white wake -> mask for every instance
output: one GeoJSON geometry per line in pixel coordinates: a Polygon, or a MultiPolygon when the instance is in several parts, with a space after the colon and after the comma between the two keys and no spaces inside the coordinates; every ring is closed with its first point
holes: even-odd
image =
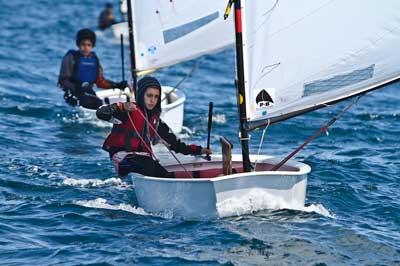
{"type": "Polygon", "coordinates": [[[63,184],[68,186],[81,187],[97,187],[110,186],[114,186],[118,189],[124,190],[125,189],[131,189],[132,187],[133,186],[125,182],[120,178],[114,177],[103,180],[101,179],[82,179],[66,178],[63,180],[63,184]]]}
{"type": "Polygon", "coordinates": [[[238,197],[234,199],[227,200],[217,203],[217,211],[220,218],[245,215],[253,213],[264,210],[279,210],[284,209],[297,210],[307,212],[313,212],[331,218],[335,218],[335,216],[328,211],[323,205],[319,204],[313,204],[309,206],[300,206],[295,202],[292,203],[284,201],[282,198],[274,197],[259,190],[255,189],[250,192],[252,195],[250,201],[247,196],[238,197]]]}
{"type": "Polygon", "coordinates": [[[139,207],[135,207],[131,205],[122,203],[117,205],[109,204],[106,199],[100,198],[96,198],[98,199],[90,200],[84,200],[74,201],[74,204],[85,207],[90,208],[104,209],[113,210],[120,210],[128,212],[139,215],[149,215],[149,214],[139,207]]]}

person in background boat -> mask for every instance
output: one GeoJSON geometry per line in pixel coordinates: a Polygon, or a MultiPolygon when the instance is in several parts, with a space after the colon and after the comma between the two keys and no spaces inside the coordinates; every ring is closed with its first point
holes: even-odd
{"type": "Polygon", "coordinates": [[[101,12],[98,21],[98,26],[100,30],[104,30],[111,26],[112,25],[117,23],[117,21],[115,19],[113,12],[113,6],[111,3],[107,3],[105,6],[104,10],[101,12]]]}
{"type": "Polygon", "coordinates": [[[111,132],[106,139],[103,145],[103,149],[109,152],[110,157],[115,167],[117,174],[124,176],[131,172],[139,173],[144,175],[160,177],[172,177],[175,175],[169,172],[154,159],[151,145],[161,141],[169,145],[170,149],[176,152],[186,155],[192,155],[211,154],[211,150],[195,145],[187,145],[179,140],[171,131],[167,125],[160,119],[161,109],[161,86],[157,79],[147,76],[138,81],[137,102],[117,103],[100,107],[96,112],[97,118],[107,121],[112,121],[114,125],[111,132]]]}
{"type": "Polygon", "coordinates": [[[93,89],[94,83],[99,88],[107,89],[116,88],[123,90],[128,86],[127,81],[122,81],[118,83],[107,80],[103,77],[103,71],[98,57],[92,50],[96,42],[96,36],[94,32],[89,29],[82,29],[78,31],[76,38],[76,44],[79,50],[71,50],[67,52],[62,61],[58,83],[58,86],[64,90],[64,98],[67,103],[72,106],[80,105],[81,106],[90,109],[98,109],[104,102],[98,97],[93,89]]]}

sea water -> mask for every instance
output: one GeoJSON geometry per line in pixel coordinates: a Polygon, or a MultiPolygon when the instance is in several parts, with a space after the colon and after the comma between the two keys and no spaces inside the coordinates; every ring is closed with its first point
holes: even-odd
{"type": "MultiPolygon", "coordinates": [[[[96,28],[98,14],[106,1],[55,1],[45,0],[29,1],[0,1],[1,30],[0,38],[0,265],[117,265],[130,264],[155,265],[400,265],[400,140],[399,83],[367,95],[332,127],[329,135],[320,136],[297,155],[296,159],[310,165],[312,170],[308,177],[308,188],[305,208],[294,209],[269,200],[269,206],[258,206],[239,201],[225,203],[218,207],[222,218],[196,221],[164,214],[151,214],[138,207],[132,182],[116,178],[107,154],[100,147],[110,128],[77,108],[71,108],[64,103],[61,90],[55,86],[62,56],[75,46],[75,32],[84,27],[96,28]]],[[[217,136],[225,136],[233,142],[235,152],[240,152],[237,136],[238,126],[234,82],[235,74],[234,51],[232,47],[224,51],[153,73],[165,85],[175,86],[198,62],[199,68],[181,87],[187,96],[184,125],[195,132],[184,141],[205,145],[207,124],[208,102],[214,101],[214,117],[212,147],[217,154],[220,150],[217,136]]],[[[260,153],[284,157],[304,141],[343,108],[344,103],[269,127],[260,153]]],[[[121,77],[119,45],[106,33],[98,32],[96,51],[101,60],[106,78],[119,81],[121,77]]],[[[262,130],[251,133],[251,152],[257,152],[262,130]]]]}

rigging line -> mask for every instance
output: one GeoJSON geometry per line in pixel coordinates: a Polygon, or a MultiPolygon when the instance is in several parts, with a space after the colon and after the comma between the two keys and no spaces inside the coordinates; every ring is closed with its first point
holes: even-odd
{"type": "Polygon", "coordinates": [[[266,22],[267,24],[267,19],[270,17],[266,15],[270,15],[272,12],[277,6],[280,0],[276,0],[276,1],[272,7],[261,15],[263,17],[264,17],[262,22],[257,26],[256,25],[256,29],[253,32],[253,34],[257,34],[257,33],[262,27],[266,22]]]}
{"type": "MultiPolygon", "coordinates": [[[[295,21],[288,25],[276,31],[271,33],[264,37],[268,39],[281,32],[287,30],[287,29],[292,27],[292,26],[297,24],[310,16],[311,16],[317,13],[322,9],[334,2],[336,0],[330,0],[330,1],[322,5],[311,11],[302,17],[301,17],[295,21]]],[[[262,27],[262,25],[266,23],[266,19],[264,19],[264,20],[252,34],[256,34],[258,30],[262,27]]],[[[279,1],[273,6],[273,8],[274,10],[279,1]]],[[[255,45],[252,43],[247,45],[252,46],[255,45]]],[[[268,13],[266,11],[266,13],[261,16],[263,16],[268,13]]]]}
{"type": "Polygon", "coordinates": [[[278,170],[289,160],[301,150],[308,144],[321,134],[323,132],[327,131],[329,127],[333,124],[347,112],[351,107],[355,105],[364,94],[362,94],[359,96],[334,117],[326,124],[318,130],[315,134],[310,137],[301,145],[286,157],[280,162],[271,169],[271,171],[276,171],[278,170]]]}
{"type": "MultiPolygon", "coordinates": [[[[134,128],[135,132],[138,136],[142,142],[146,147],[146,148],[154,158],[155,159],[158,161],[159,161],[158,157],[156,156],[152,150],[147,144],[139,133],[133,122],[133,121],[128,111],[126,111],[128,117],[133,128],[134,128]]],[[[140,111],[139,112],[140,114],[140,111]]]]}
{"type": "Polygon", "coordinates": [[[269,70],[264,74],[262,75],[265,75],[269,73],[281,64],[281,62],[279,62],[277,63],[264,66],[262,70],[261,69],[261,73],[265,71],[266,69],[270,68],[270,70],[269,70]]]}
{"type": "Polygon", "coordinates": [[[328,6],[332,3],[336,1],[334,0],[330,0],[324,4],[310,11],[310,12],[296,20],[292,23],[272,33],[267,36],[267,38],[270,38],[278,33],[286,30],[299,23],[305,19],[311,16],[316,14],[321,10],[328,6]]]}
{"type": "Polygon", "coordinates": [[[199,60],[196,60],[196,61],[189,72],[175,85],[171,91],[165,94],[165,97],[160,101],[162,101],[169,97],[176,89],[180,87],[180,86],[187,78],[191,77],[194,72],[197,68],[199,64],[199,60]]]}
{"type": "Polygon", "coordinates": [[[259,159],[259,155],[261,150],[264,139],[265,134],[270,124],[270,119],[268,119],[268,122],[266,126],[263,131],[259,146],[256,159],[254,165],[254,171],[256,171],[257,164],[259,159]]]}
{"type": "Polygon", "coordinates": [[[279,62],[277,63],[268,65],[263,67],[263,69],[261,71],[262,74],[260,76],[254,83],[253,88],[257,86],[260,81],[267,75],[273,71],[280,66],[281,62],[279,62]],[[269,70],[267,72],[263,73],[266,69],[268,69],[269,67],[269,70]]]}
{"type": "MultiPolygon", "coordinates": [[[[189,178],[192,178],[192,176],[182,163],[177,157],[171,150],[169,146],[163,138],[159,135],[157,131],[144,115],[140,112],[139,113],[142,117],[147,123],[149,127],[153,130],[155,134],[160,140],[160,141],[167,149],[178,163],[184,170],[187,174],[189,178]]],[[[131,121],[133,124],[132,120],[131,121]]]]}
{"type": "Polygon", "coordinates": [[[263,16],[265,16],[269,13],[273,11],[276,7],[279,1],[280,0],[276,0],[276,1],[273,6],[262,15],[263,16]]]}

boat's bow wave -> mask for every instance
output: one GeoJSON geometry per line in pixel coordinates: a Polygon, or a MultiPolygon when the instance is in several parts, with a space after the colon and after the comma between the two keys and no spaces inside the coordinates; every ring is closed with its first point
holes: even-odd
{"type": "Polygon", "coordinates": [[[237,216],[240,216],[257,212],[263,210],[276,210],[285,209],[296,210],[306,212],[313,212],[331,218],[336,217],[331,213],[321,204],[314,204],[307,206],[299,206],[295,203],[291,204],[277,197],[268,194],[259,189],[254,189],[249,192],[252,195],[250,200],[248,196],[244,195],[235,198],[231,198],[227,200],[217,203],[217,209],[219,217],[221,218],[237,216]]]}

